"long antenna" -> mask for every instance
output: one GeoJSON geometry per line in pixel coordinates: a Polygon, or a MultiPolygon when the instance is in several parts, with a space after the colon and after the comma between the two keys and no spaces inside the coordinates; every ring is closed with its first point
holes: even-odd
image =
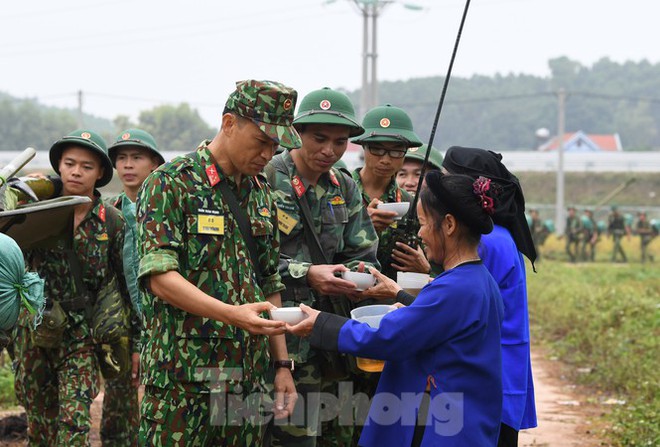
{"type": "Polygon", "coordinates": [[[416,192],[408,212],[408,216],[413,217],[416,215],[416,208],[423,181],[427,168],[429,157],[440,117],[453,67],[466,18],[470,4],[470,0],[466,0],[466,2],[456,38],[452,54],[443,86],[429,140],[428,148],[422,167],[420,175],[420,179],[418,183],[416,192]]]}

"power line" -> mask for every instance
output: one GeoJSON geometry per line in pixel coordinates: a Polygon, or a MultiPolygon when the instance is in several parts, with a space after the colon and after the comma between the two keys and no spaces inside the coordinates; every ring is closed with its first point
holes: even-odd
{"type": "MultiPolygon", "coordinates": [[[[155,42],[161,42],[169,40],[214,35],[222,35],[232,32],[255,28],[262,28],[267,25],[271,25],[273,19],[272,14],[265,21],[257,22],[251,21],[248,23],[238,23],[233,27],[218,27],[216,22],[214,26],[210,26],[207,30],[199,30],[199,26],[195,27],[196,29],[187,33],[168,33],[163,35],[149,36],[141,38],[130,38],[117,40],[117,37],[125,37],[122,32],[118,32],[112,35],[112,40],[108,42],[90,42],[86,38],[84,44],[71,46],[51,48],[39,48],[28,50],[10,50],[0,54],[0,58],[15,55],[54,53],[92,49],[97,49],[103,47],[111,47],[140,44],[155,42]]],[[[316,17],[316,13],[300,16],[292,16],[288,11],[285,18],[279,19],[279,23],[304,20],[316,17]]],[[[345,14],[347,12],[339,11],[331,14],[338,15],[345,14]]],[[[82,40],[80,37],[75,40],[82,40]]]]}
{"type": "Polygon", "coordinates": [[[122,3],[129,3],[131,0],[118,1],[114,0],[101,3],[84,2],[83,4],[74,7],[60,8],[56,8],[48,10],[41,9],[30,11],[25,11],[13,14],[6,15],[2,15],[0,19],[10,19],[12,20],[17,18],[26,17],[33,18],[41,16],[50,16],[56,14],[63,14],[74,12],[78,12],[84,9],[95,9],[109,5],[115,6],[122,3]]]}
{"type": "MultiPolygon", "coordinates": [[[[3,49],[7,49],[8,46],[10,50],[27,46],[40,46],[45,43],[50,45],[58,43],[85,40],[110,37],[115,40],[118,36],[126,37],[127,34],[135,33],[139,34],[166,31],[169,36],[173,30],[181,29],[185,31],[189,29],[199,30],[200,27],[207,26],[217,29],[219,24],[226,21],[231,23],[248,19],[252,19],[266,16],[271,19],[279,14],[282,14],[290,18],[291,16],[290,12],[281,9],[259,12],[242,15],[236,15],[186,23],[175,23],[173,24],[148,27],[142,26],[137,28],[123,29],[116,29],[109,31],[88,35],[74,35],[62,37],[54,39],[26,41],[16,42],[9,45],[4,45],[3,49]]],[[[305,8],[297,8],[295,12],[300,12],[300,10],[316,8],[312,5],[305,8]]]]}

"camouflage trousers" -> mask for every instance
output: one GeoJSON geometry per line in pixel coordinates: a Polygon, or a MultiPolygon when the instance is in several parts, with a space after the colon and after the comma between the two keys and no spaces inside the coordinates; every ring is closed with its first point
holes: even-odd
{"type": "Polygon", "coordinates": [[[152,447],[169,446],[175,447],[220,446],[226,447],[241,446],[249,447],[262,445],[266,421],[262,417],[262,403],[259,396],[246,386],[231,393],[199,393],[199,386],[195,384],[178,384],[175,388],[167,389],[147,385],[140,409],[139,445],[152,447]],[[255,411],[261,413],[250,419],[242,417],[247,414],[256,415],[255,411]]]}
{"type": "Polygon", "coordinates": [[[131,370],[127,370],[125,374],[117,378],[106,381],[104,387],[103,409],[100,433],[103,447],[128,447],[137,446],[137,435],[139,419],[138,390],[132,384],[131,370]]]}
{"type": "Polygon", "coordinates": [[[342,378],[324,379],[321,371],[320,358],[315,357],[304,363],[296,365],[293,376],[299,398],[292,416],[286,421],[276,420],[269,428],[272,447],[347,447],[357,445],[354,439],[355,424],[364,424],[369,407],[369,397],[365,394],[356,395],[354,385],[357,377],[351,375],[342,378]]]}
{"type": "MultiPolygon", "coordinates": [[[[292,374],[298,395],[298,400],[292,416],[287,420],[274,420],[269,429],[272,447],[315,447],[317,443],[317,437],[319,430],[321,379],[320,367],[317,361],[313,359],[305,363],[296,364],[292,374]]],[[[268,382],[270,386],[273,382],[274,372],[272,370],[268,382]]]]}
{"type": "Polygon", "coordinates": [[[627,258],[625,253],[621,244],[623,236],[615,233],[613,236],[613,249],[612,253],[611,262],[617,262],[617,255],[620,255],[622,262],[627,262],[627,258]]]}
{"type": "Polygon", "coordinates": [[[15,340],[16,369],[15,389],[18,400],[25,408],[28,421],[28,445],[49,447],[56,446],[88,446],[91,421],[90,408],[93,400],[99,392],[98,375],[98,365],[91,339],[65,340],[62,347],[55,349],[45,349],[33,345],[30,328],[17,326],[15,340]]]}

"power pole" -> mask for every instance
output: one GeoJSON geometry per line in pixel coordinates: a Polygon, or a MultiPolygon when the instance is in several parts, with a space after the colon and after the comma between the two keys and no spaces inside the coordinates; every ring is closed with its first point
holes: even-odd
{"type": "Polygon", "coordinates": [[[564,143],[563,139],[565,131],[565,110],[566,92],[564,88],[559,88],[558,93],[558,145],[557,149],[558,155],[556,198],[556,212],[555,225],[558,235],[564,234],[565,228],[564,177],[564,143]]]}
{"type": "Polygon", "coordinates": [[[83,129],[84,125],[83,114],[83,91],[79,90],[77,93],[78,106],[77,111],[78,127],[83,129]]]}

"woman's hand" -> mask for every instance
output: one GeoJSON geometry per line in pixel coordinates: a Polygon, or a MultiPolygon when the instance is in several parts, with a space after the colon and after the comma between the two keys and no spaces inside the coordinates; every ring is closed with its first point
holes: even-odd
{"type": "Polygon", "coordinates": [[[287,332],[300,337],[306,337],[310,335],[312,331],[317,318],[320,313],[321,312],[308,306],[304,304],[300,304],[301,309],[308,317],[301,322],[295,325],[286,324],[286,328],[287,332]]]}
{"type": "Polygon", "coordinates": [[[408,272],[429,273],[431,268],[430,264],[427,259],[421,246],[419,246],[415,249],[401,242],[397,242],[396,245],[392,252],[392,258],[397,263],[392,263],[392,266],[396,269],[400,271],[408,272]]]}
{"type": "Polygon", "coordinates": [[[374,268],[370,268],[370,272],[377,280],[377,284],[369,288],[362,292],[362,295],[378,299],[396,299],[398,292],[402,289],[397,283],[374,268]]]}

